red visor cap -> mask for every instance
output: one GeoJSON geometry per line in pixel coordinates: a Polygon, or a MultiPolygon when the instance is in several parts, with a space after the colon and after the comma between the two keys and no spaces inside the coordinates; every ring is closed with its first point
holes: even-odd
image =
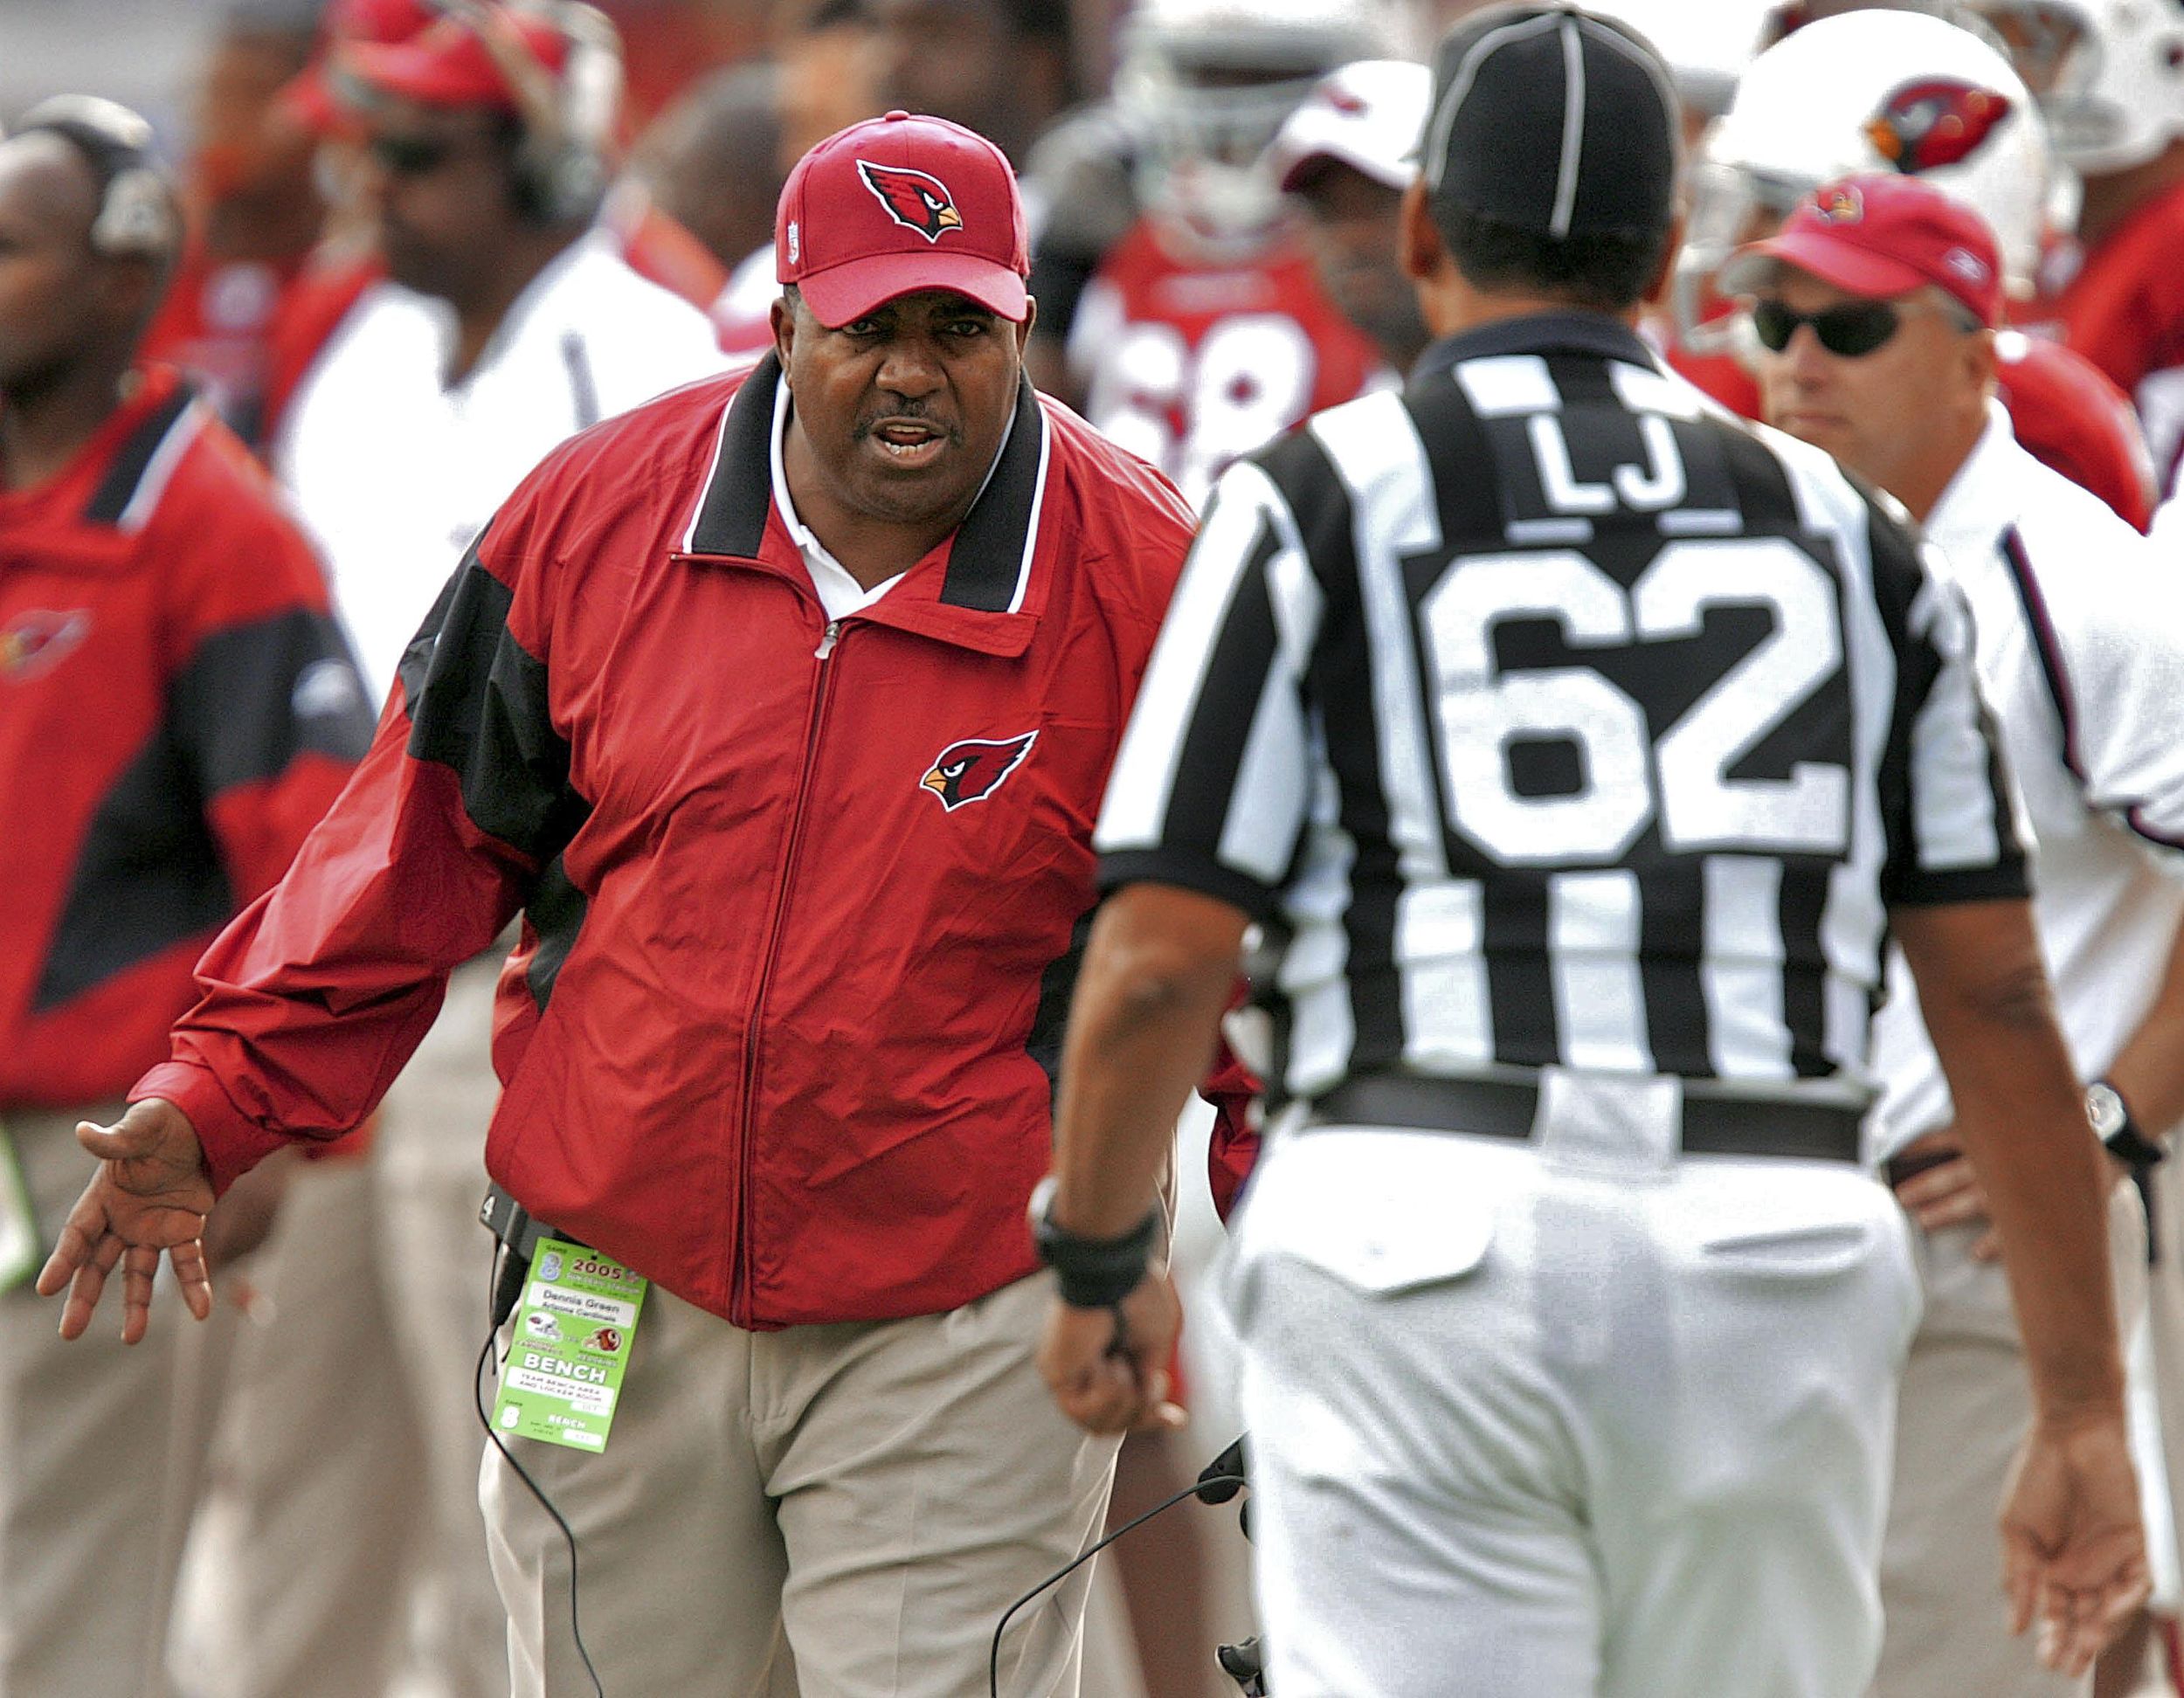
{"type": "MultiPolygon", "coordinates": [[[[437,107],[486,107],[520,114],[522,107],[516,90],[473,25],[460,17],[448,15],[405,41],[355,44],[342,51],[337,68],[370,93],[437,107]]],[[[506,24],[543,72],[558,78],[563,70],[570,42],[543,17],[504,9],[501,14],[506,24]]]]}
{"type": "Polygon", "coordinates": [[[1028,314],[1029,238],[1013,169],[998,147],[977,133],[946,120],[897,111],[843,129],[816,145],[796,163],[778,204],[776,238],[777,281],[795,285],[820,323],[836,328],[903,294],[933,288],[958,292],[1009,321],[1021,322],[1028,314]]]}
{"type": "Polygon", "coordinates": [[[1956,299],[1985,326],[1996,326],[2003,315],[2003,283],[1995,238],[1983,218],[1969,207],[1916,177],[1876,174],[1848,177],[1823,185],[1799,204],[1777,236],[1740,249],[1722,269],[1723,292],[1743,295],[1766,285],[1774,266],[1786,264],[1855,295],[1889,299],[1932,284],[1956,299]]]}

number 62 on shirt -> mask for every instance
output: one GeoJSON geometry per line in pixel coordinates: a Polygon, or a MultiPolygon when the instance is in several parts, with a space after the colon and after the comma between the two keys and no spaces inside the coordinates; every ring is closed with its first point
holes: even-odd
{"type": "Polygon", "coordinates": [[[1668,541],[1628,587],[1574,549],[1457,556],[1418,603],[1428,700],[1434,702],[1449,823],[1504,865],[1620,861],[1650,823],[1657,823],[1663,848],[1677,852],[1740,848],[1838,854],[1848,846],[1850,778],[1845,765],[1800,759],[1783,778],[1731,775],[1790,715],[1829,686],[1844,692],[1839,594],[1832,574],[1791,538],[1762,536],[1668,541]],[[1645,705],[1609,675],[1616,658],[1667,642],[1683,645],[1705,686],[1696,701],[1655,735],[1645,705]],[[1576,788],[1554,794],[1519,794],[1511,781],[1510,747],[1558,742],[1576,746],[1581,777],[1576,788]],[[1548,621],[1589,664],[1517,668],[1496,663],[1496,630],[1511,621],[1548,621]],[[1761,610],[1770,627],[1754,646],[1709,635],[1709,609],[1761,610]]]}

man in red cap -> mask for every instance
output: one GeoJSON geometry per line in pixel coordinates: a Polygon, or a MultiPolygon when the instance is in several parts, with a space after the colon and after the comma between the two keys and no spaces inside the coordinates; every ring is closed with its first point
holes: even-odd
{"type": "MultiPolygon", "coordinates": [[[[1751,297],[1765,416],[1890,491],[1921,521],[1975,615],[1980,672],[2034,832],[2039,873],[2033,911],[2078,1076],[2090,1081],[2087,1114],[2116,1163],[2111,1232],[2120,1309],[2127,1325],[2146,1301],[2146,1227],[2138,1188],[2184,1114],[2184,1056],[2168,1035],[2184,1018],[2184,746],[2174,735],[2174,700],[2184,670],[2184,598],[2143,537],[2099,500],[2021,447],[1994,394],[1994,332],[2002,308],[1996,242],[1977,214],[1917,178],[1872,175],[1828,183],[1799,207],[1776,237],[1742,250],[1722,273],[1731,290],[1751,297]]],[[[1877,1695],[1978,1692],[1997,1698],[2042,1698],[2081,1690],[1988,1626],[1994,1572],[1983,1548],[1995,1501],[2030,1418],[2022,1356],[1984,1197],[1953,1129],[1952,1100],[1899,957],[1876,1034],[1874,1069],[1884,1086],[1872,1148],[1913,1220],[1926,1305],[1902,1382],[1891,1508],[1881,1579],[1887,1626],[1877,1695]]]]}
{"type": "MultiPolygon", "coordinates": [[[[1079,1554],[1101,1523],[1116,1440],[1078,1432],[1047,1402],[1031,1357],[1046,1295],[1023,1217],[1049,1152],[1055,1045],[1092,908],[1094,809],[1192,530],[1190,512],[1165,480],[1033,391],[1020,362],[1033,317],[1023,212],[1006,158],[972,131],[898,112],[836,134],[802,158],[778,204],[774,347],[752,371],[691,385],[581,436],[549,457],[493,515],[407,652],[366,767],[276,895],[219,941],[199,968],[205,997],[117,1127],[88,1136],[111,1163],[77,1210],[42,1289],[76,1283],[64,1330],[80,1333],[118,1256],[134,1324],[162,1248],[197,1292],[201,1220],[237,1174],[286,1142],[335,1136],[367,1113],[430,1025],[443,987],[519,911],[523,941],[500,979],[489,1215],[525,1294],[497,1421],[519,1435],[593,1419],[564,1400],[537,1427],[543,1352],[572,1315],[556,1280],[605,1281],[613,1343],[567,1343],[579,1381],[625,1361],[602,1449],[504,1440],[568,1526],[571,1544],[497,1454],[480,1478],[519,1693],[630,1692],[759,1691],[769,1673],[842,1698],[982,1690],[991,1637],[1010,1602],[1079,1554]]],[[[999,1648],[1005,1689],[1029,1696],[1076,1692],[1082,1581],[1013,1621],[999,1648]]]]}

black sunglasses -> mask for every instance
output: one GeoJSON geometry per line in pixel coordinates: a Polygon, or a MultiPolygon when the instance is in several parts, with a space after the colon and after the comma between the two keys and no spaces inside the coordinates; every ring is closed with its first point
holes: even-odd
{"type": "Polygon", "coordinates": [[[1842,304],[1812,314],[1798,314],[1779,300],[1759,299],[1752,305],[1751,320],[1759,339],[1768,350],[1779,353],[1786,349],[1800,327],[1810,325],[1821,346],[1830,354],[1849,359],[1864,356],[1885,345],[1899,329],[1904,314],[1894,304],[1879,300],[1842,304]]]}
{"type": "Polygon", "coordinates": [[[372,157],[389,175],[399,177],[416,177],[429,175],[442,167],[455,150],[456,142],[446,137],[381,134],[373,136],[368,145],[372,157]]]}

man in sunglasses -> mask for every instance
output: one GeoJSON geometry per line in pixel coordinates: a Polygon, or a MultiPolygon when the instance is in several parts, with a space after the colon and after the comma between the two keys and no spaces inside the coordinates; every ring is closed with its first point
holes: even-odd
{"type": "MultiPolygon", "coordinates": [[[[2184,677],[2184,599],[2143,538],[2101,502],[2022,449],[1994,395],[1994,331],[2002,308],[1997,245],[1978,214],[1916,178],[1872,176],[1823,185],[1772,239],[1742,250],[1723,271],[1725,283],[1751,300],[1765,417],[1883,487],[1923,521],[1976,616],[1979,669],[2036,838],[2038,881],[2033,911],[2091,1119],[2123,1176],[2143,1177],[2184,1112],[2184,953],[2177,949],[2184,901],[2184,742],[2174,735],[2174,704],[2184,677]]],[[[1877,1694],[1980,1691],[1995,1698],[2077,1692],[1986,1626],[1994,1576],[1979,1545],[2029,1416],[2019,1343],[1984,1196],[1952,1126],[1952,1104],[1899,959],[1876,1036],[1876,1070],[1885,1084],[1874,1149],[1913,1222],[1927,1305],[1904,1379],[1882,1589],[1888,1627],[1877,1694]]],[[[2118,1182],[2111,1197],[2111,1258],[2126,1322],[2145,1301],[2146,1229],[2137,1189],[2118,1182]]]]}

